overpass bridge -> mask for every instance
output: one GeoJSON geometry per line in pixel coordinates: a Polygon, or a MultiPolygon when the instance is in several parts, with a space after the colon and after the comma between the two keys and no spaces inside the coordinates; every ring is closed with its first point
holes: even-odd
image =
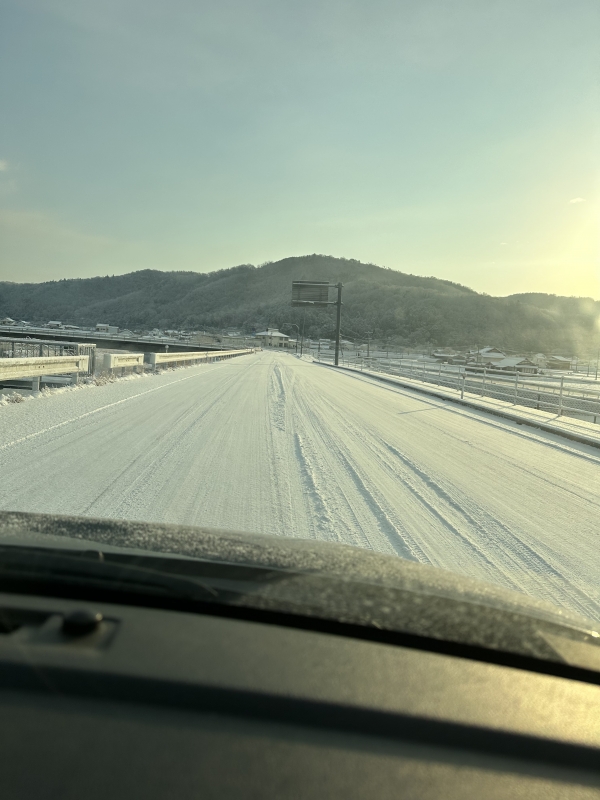
{"type": "Polygon", "coordinates": [[[132,350],[145,353],[156,352],[183,352],[216,351],[222,350],[222,345],[203,345],[172,339],[145,338],[134,336],[122,336],[94,331],[78,330],[52,329],[28,326],[10,325],[0,326],[0,337],[40,339],[47,341],[78,343],[87,344],[94,343],[100,348],[112,350],[132,350]]]}

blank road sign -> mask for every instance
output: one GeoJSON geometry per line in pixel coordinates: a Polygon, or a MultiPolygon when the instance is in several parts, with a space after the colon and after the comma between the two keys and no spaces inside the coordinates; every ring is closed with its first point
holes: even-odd
{"type": "Polygon", "coordinates": [[[329,282],[294,281],[292,284],[292,306],[301,306],[314,305],[321,306],[329,304],[329,282]]]}

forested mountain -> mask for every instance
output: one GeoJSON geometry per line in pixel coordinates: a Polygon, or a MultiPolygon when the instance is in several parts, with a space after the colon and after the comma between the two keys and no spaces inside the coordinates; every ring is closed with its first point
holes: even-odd
{"type": "Polygon", "coordinates": [[[463,286],[434,278],[420,277],[351,260],[313,255],[285,259],[259,266],[245,265],[210,273],[141,271],[125,275],[56,281],[37,284],[0,283],[0,315],[42,323],[50,319],[83,326],[103,322],[132,329],[151,328],[220,329],[233,326],[248,332],[270,326],[282,327],[286,323],[304,324],[307,335],[330,336],[334,325],[334,310],[306,310],[290,307],[291,280],[313,279],[344,283],[343,334],[350,339],[364,339],[368,331],[377,339],[398,345],[466,346],[491,344],[509,350],[589,354],[600,345],[600,302],[587,298],[572,298],[541,294],[523,294],[500,298],[479,294],[463,286]]]}

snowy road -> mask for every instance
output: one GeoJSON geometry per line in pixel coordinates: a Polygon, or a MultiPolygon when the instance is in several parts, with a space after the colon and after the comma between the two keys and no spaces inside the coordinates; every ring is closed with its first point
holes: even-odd
{"type": "Polygon", "coordinates": [[[340,541],[424,562],[500,584],[599,618],[600,451],[438,400],[280,354],[266,352],[215,365],[192,367],[146,378],[78,390],[0,408],[0,509],[196,524],[279,535],[340,541]]]}

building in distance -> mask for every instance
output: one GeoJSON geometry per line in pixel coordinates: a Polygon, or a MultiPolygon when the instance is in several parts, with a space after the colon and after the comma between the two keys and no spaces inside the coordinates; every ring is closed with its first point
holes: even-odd
{"type": "Polygon", "coordinates": [[[290,346],[290,337],[282,333],[277,328],[267,328],[266,331],[256,333],[255,338],[260,342],[262,347],[266,347],[285,348],[290,346]]]}

